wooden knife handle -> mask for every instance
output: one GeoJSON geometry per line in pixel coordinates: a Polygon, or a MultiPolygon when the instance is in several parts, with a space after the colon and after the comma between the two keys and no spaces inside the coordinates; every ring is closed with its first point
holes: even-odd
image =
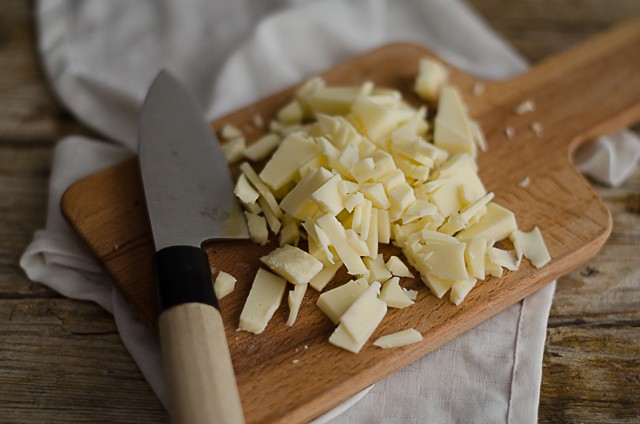
{"type": "Polygon", "coordinates": [[[244,418],[220,312],[214,307],[200,303],[187,303],[164,310],[159,319],[159,327],[165,371],[169,387],[171,419],[174,424],[244,423],[244,418]]]}
{"type": "Polygon", "coordinates": [[[174,246],[162,249],[154,255],[154,264],[160,308],[159,328],[165,372],[169,391],[170,412],[173,424],[209,424],[213,423],[228,424],[244,423],[243,413],[222,319],[213,289],[207,254],[199,248],[188,246],[174,246]]]}

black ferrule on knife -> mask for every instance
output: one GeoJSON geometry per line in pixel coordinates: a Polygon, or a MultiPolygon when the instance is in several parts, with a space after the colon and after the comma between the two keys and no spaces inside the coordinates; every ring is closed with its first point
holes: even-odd
{"type": "Polygon", "coordinates": [[[160,312],[164,311],[174,306],[186,303],[204,303],[219,309],[218,302],[214,292],[207,254],[202,249],[191,246],[174,246],[161,249],[154,256],[154,268],[160,312]]]}

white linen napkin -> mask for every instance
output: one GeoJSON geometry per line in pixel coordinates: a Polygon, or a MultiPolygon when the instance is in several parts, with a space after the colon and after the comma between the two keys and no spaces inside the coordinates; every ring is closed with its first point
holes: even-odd
{"type": "MultiPolygon", "coordinates": [[[[59,200],[65,188],[79,179],[131,155],[136,150],[138,113],[150,82],[161,68],[168,68],[198,97],[211,120],[324,70],[346,58],[390,41],[410,41],[425,45],[459,68],[486,78],[502,78],[524,70],[527,64],[462,3],[450,0],[351,0],[273,0],[181,1],[125,0],[99,1],[48,0],[39,2],[36,9],[40,51],[47,74],[59,99],[79,119],[113,142],[70,137],[60,142],[55,149],[46,229],[36,232],[20,263],[29,277],[69,297],[92,300],[112,312],[124,343],[162,403],[167,403],[158,342],[99,269],[59,213],[59,200]]],[[[536,422],[546,324],[555,284],[550,285],[386,379],[320,418],[319,422],[361,423],[464,422],[536,422]]],[[[633,169],[640,153],[640,142],[626,131],[613,138],[599,140],[581,154],[581,170],[594,177],[618,185],[633,169]]]]}

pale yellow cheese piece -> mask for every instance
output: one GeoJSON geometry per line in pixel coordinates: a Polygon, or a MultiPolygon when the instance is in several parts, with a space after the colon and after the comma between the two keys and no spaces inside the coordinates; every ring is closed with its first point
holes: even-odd
{"type": "Polygon", "coordinates": [[[263,332],[281,302],[287,284],[285,279],[271,273],[260,268],[255,277],[250,291],[240,316],[239,330],[242,330],[258,334],[263,332]]]}
{"type": "Polygon", "coordinates": [[[398,211],[404,212],[412,203],[416,201],[415,195],[411,186],[405,182],[396,187],[389,192],[389,198],[392,208],[398,211]]]}
{"type": "Polygon", "coordinates": [[[243,202],[248,204],[252,204],[256,202],[259,196],[258,192],[248,181],[244,174],[240,174],[238,179],[234,188],[234,194],[243,202]]]}
{"type": "Polygon", "coordinates": [[[288,298],[289,314],[286,323],[287,326],[292,326],[295,322],[297,318],[302,301],[307,289],[308,284],[296,284],[294,289],[289,291],[288,298]]]}
{"type": "Polygon", "coordinates": [[[280,230],[281,226],[281,222],[269,206],[264,197],[260,196],[258,199],[258,203],[260,206],[266,219],[270,229],[271,229],[274,234],[278,234],[280,230]]]}
{"type": "Polygon", "coordinates": [[[318,210],[317,205],[311,201],[311,194],[334,175],[325,168],[318,168],[308,173],[281,201],[280,206],[283,210],[292,216],[300,220],[304,220],[308,215],[312,216],[316,214],[318,210]]]}
{"type": "Polygon", "coordinates": [[[520,262],[515,256],[512,252],[500,249],[493,247],[489,247],[487,253],[491,262],[494,264],[498,265],[511,271],[516,271],[519,267],[520,262]]]}
{"type": "Polygon", "coordinates": [[[359,205],[364,207],[365,199],[363,193],[359,192],[348,194],[345,198],[345,208],[349,213],[353,212],[354,208],[359,205]]]}
{"type": "Polygon", "coordinates": [[[341,261],[337,260],[334,264],[324,264],[323,269],[310,281],[309,285],[317,291],[320,292],[328,285],[335,276],[337,272],[343,265],[341,261]]]}
{"type": "Polygon", "coordinates": [[[217,299],[222,299],[233,291],[235,287],[236,278],[229,274],[223,271],[220,271],[217,276],[214,283],[214,291],[217,299]]]}
{"type": "Polygon", "coordinates": [[[265,245],[268,241],[268,234],[267,223],[266,219],[262,216],[252,213],[245,211],[245,215],[247,222],[247,226],[251,240],[261,245],[265,245]]]}
{"type": "Polygon", "coordinates": [[[294,284],[307,284],[321,271],[323,264],[317,259],[308,253],[294,246],[289,245],[285,245],[275,249],[267,255],[260,258],[260,261],[266,265],[274,272],[294,284]]]}
{"type": "Polygon", "coordinates": [[[416,330],[412,328],[405,330],[381,336],[373,342],[373,345],[386,349],[391,348],[399,347],[419,342],[423,339],[422,335],[416,330]]]}
{"type": "Polygon", "coordinates": [[[232,163],[236,162],[242,158],[244,154],[246,147],[246,139],[242,136],[230,139],[220,145],[225,158],[228,163],[232,163]]]}
{"type": "Polygon", "coordinates": [[[381,286],[380,282],[374,281],[367,288],[349,307],[340,318],[340,324],[356,343],[360,343],[368,339],[382,320],[387,311],[387,307],[386,303],[378,298],[381,286]]]}
{"type": "Polygon", "coordinates": [[[364,263],[360,257],[349,244],[346,238],[345,229],[336,218],[330,214],[325,214],[317,219],[317,223],[325,232],[331,241],[331,243],[336,252],[346,267],[349,274],[354,275],[363,274],[367,272],[367,269],[364,263]]]}
{"type": "Polygon", "coordinates": [[[364,204],[362,208],[360,229],[359,230],[361,237],[365,240],[367,240],[369,232],[372,212],[373,209],[372,202],[365,198],[364,204]]]}
{"type": "Polygon", "coordinates": [[[365,182],[370,179],[373,173],[375,168],[375,163],[372,157],[367,157],[358,161],[350,170],[351,174],[356,181],[361,184],[365,182]]]}
{"type": "Polygon", "coordinates": [[[339,214],[345,207],[344,198],[340,190],[340,183],[342,180],[339,174],[335,174],[311,194],[311,198],[319,205],[322,212],[328,212],[335,216],[339,214]]]}
{"type": "Polygon", "coordinates": [[[277,218],[281,218],[283,214],[273,194],[269,188],[261,179],[258,175],[253,169],[249,163],[246,162],[240,165],[240,169],[244,174],[249,181],[265,200],[267,204],[271,210],[277,218]]]}
{"type": "Polygon", "coordinates": [[[281,229],[279,236],[279,245],[282,246],[288,244],[293,245],[297,245],[300,238],[300,233],[298,223],[295,221],[290,221],[284,225],[281,229]]]}
{"type": "Polygon", "coordinates": [[[464,257],[466,245],[465,243],[445,243],[429,242],[423,246],[420,250],[421,255],[425,255],[423,261],[432,274],[441,279],[450,280],[462,280],[468,278],[464,257]]]}
{"type": "Polygon", "coordinates": [[[352,104],[358,96],[370,94],[373,89],[373,84],[366,83],[359,87],[318,87],[307,99],[307,100],[315,114],[342,115],[346,114],[350,111],[352,104]]]}
{"type": "Polygon", "coordinates": [[[330,337],[329,342],[334,345],[341,348],[354,353],[358,353],[362,348],[366,342],[366,339],[360,342],[356,342],[344,328],[344,327],[341,323],[334,331],[330,337]]]}
{"type": "Polygon", "coordinates": [[[480,237],[486,240],[493,240],[498,241],[507,238],[513,231],[517,230],[517,225],[515,215],[507,209],[495,203],[489,203],[486,207],[486,212],[477,223],[470,226],[458,233],[456,237],[461,241],[465,241],[476,237],[480,237]]]}
{"type": "Polygon", "coordinates": [[[383,177],[382,177],[380,181],[383,185],[387,193],[397,187],[406,182],[405,177],[401,170],[397,169],[392,171],[383,177]]]}
{"type": "Polygon", "coordinates": [[[441,89],[448,79],[448,69],[440,62],[431,58],[425,58],[420,60],[418,73],[414,85],[414,91],[422,98],[428,101],[435,101],[438,97],[441,89]]]}
{"type": "Polygon", "coordinates": [[[223,139],[228,140],[235,139],[241,137],[243,137],[243,133],[235,126],[232,124],[225,124],[222,128],[220,134],[223,139]]]}
{"type": "Polygon", "coordinates": [[[381,282],[389,280],[392,276],[391,272],[387,268],[385,264],[384,259],[382,254],[378,254],[375,258],[367,257],[363,259],[369,271],[369,281],[377,281],[381,282]]]}
{"type": "Polygon", "coordinates": [[[378,236],[378,209],[372,207],[370,214],[369,225],[369,229],[366,240],[367,247],[369,252],[368,256],[372,258],[376,257],[378,254],[379,241],[378,236]]]}
{"type": "Polygon", "coordinates": [[[356,280],[352,280],[338,287],[323,293],[320,295],[316,304],[335,324],[339,324],[340,318],[356,299],[366,290],[369,285],[366,279],[362,278],[356,280]]]}
{"type": "Polygon", "coordinates": [[[438,111],[435,120],[434,143],[436,146],[444,149],[451,153],[467,153],[474,157],[476,154],[476,146],[471,132],[470,121],[462,98],[458,90],[452,86],[444,86],[441,91],[438,103],[438,111]]]}
{"type": "Polygon", "coordinates": [[[294,99],[291,101],[278,111],[277,115],[277,119],[281,122],[287,124],[295,124],[301,122],[303,117],[303,111],[302,107],[298,101],[294,99]]]}
{"type": "Polygon", "coordinates": [[[465,260],[469,274],[477,279],[483,280],[485,277],[485,265],[486,247],[487,249],[486,241],[482,238],[472,238],[466,242],[467,246],[465,252],[465,260]]]}
{"type": "Polygon", "coordinates": [[[288,136],[284,139],[280,145],[259,175],[262,180],[270,187],[274,190],[278,190],[285,185],[295,179],[301,166],[309,161],[319,154],[319,148],[312,138],[306,136],[300,133],[296,133],[288,136]]]}
{"type": "Polygon", "coordinates": [[[379,297],[388,305],[386,306],[400,309],[415,304],[402,289],[399,283],[399,277],[393,277],[384,282],[379,297]]]}
{"type": "MultiPolygon", "coordinates": [[[[443,225],[437,230],[446,234],[452,235],[467,227],[470,222],[475,218],[479,219],[482,214],[486,213],[486,205],[493,199],[494,195],[493,193],[487,193],[486,195],[466,206],[458,213],[451,215],[443,225]]],[[[465,185],[461,187],[469,187],[465,185]]]]}
{"type": "Polygon", "coordinates": [[[550,255],[544,241],[541,233],[538,227],[534,227],[532,231],[528,232],[524,232],[517,230],[511,234],[510,238],[515,247],[518,259],[521,259],[524,255],[537,269],[548,263],[551,259],[550,255]]]}
{"type": "Polygon", "coordinates": [[[375,208],[382,209],[389,209],[391,205],[388,198],[384,188],[383,184],[378,182],[379,183],[365,183],[360,186],[360,191],[366,198],[370,200],[375,208]]]}
{"type": "Polygon", "coordinates": [[[391,256],[386,263],[386,266],[393,276],[403,277],[414,278],[414,276],[409,269],[404,263],[401,259],[396,256],[391,256]]]}
{"type": "Polygon", "coordinates": [[[475,278],[471,278],[466,280],[457,281],[452,284],[450,294],[449,300],[456,305],[460,304],[475,285],[477,280],[475,278]]]}
{"type": "Polygon", "coordinates": [[[439,278],[434,275],[430,274],[421,274],[421,279],[425,284],[437,298],[442,298],[450,289],[454,282],[454,281],[439,278]]]}
{"type": "Polygon", "coordinates": [[[330,248],[331,242],[328,236],[324,231],[324,230],[314,223],[313,230],[308,234],[315,235],[319,245],[322,249],[324,253],[328,263],[335,263],[334,255],[330,248]]]}
{"type": "Polygon", "coordinates": [[[426,120],[426,107],[420,107],[411,118],[400,125],[397,129],[392,132],[391,137],[392,141],[403,140],[414,140],[415,138],[424,136],[429,126],[426,120]]]}
{"type": "Polygon", "coordinates": [[[492,262],[488,254],[485,257],[485,274],[493,276],[497,278],[501,278],[503,274],[503,268],[499,265],[492,262]]]}
{"type": "Polygon", "coordinates": [[[245,149],[244,154],[245,157],[253,161],[259,161],[264,159],[268,157],[279,145],[282,139],[278,134],[270,133],[263,136],[256,141],[245,149]]]}
{"type": "Polygon", "coordinates": [[[378,238],[379,243],[387,244],[390,242],[391,234],[391,226],[389,212],[388,210],[379,209],[377,210],[378,214],[377,220],[378,238]]]}
{"type": "Polygon", "coordinates": [[[349,244],[358,255],[359,256],[364,257],[369,256],[369,248],[366,241],[361,238],[353,229],[345,229],[345,233],[347,241],[349,244]]]}

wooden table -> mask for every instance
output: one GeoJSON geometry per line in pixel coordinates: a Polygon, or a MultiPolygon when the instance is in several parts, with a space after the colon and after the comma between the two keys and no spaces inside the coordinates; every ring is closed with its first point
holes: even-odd
{"type": "MultiPolygon", "coordinates": [[[[67,134],[92,134],[65,112],[49,89],[37,58],[31,2],[4,0],[0,13],[0,421],[13,423],[124,422],[167,422],[167,415],[120,341],[111,315],[92,303],[67,299],[44,287],[27,279],[17,263],[35,230],[44,227],[48,182],[54,143],[67,134]]],[[[539,416],[540,422],[628,422],[640,420],[640,168],[622,187],[613,189],[594,184],[612,212],[614,223],[612,235],[602,251],[589,263],[560,279],[549,320],[545,350],[539,416]]],[[[640,2],[636,0],[523,0],[516,2],[501,0],[471,0],[470,4],[533,63],[628,17],[640,15],[640,2]]]]}

